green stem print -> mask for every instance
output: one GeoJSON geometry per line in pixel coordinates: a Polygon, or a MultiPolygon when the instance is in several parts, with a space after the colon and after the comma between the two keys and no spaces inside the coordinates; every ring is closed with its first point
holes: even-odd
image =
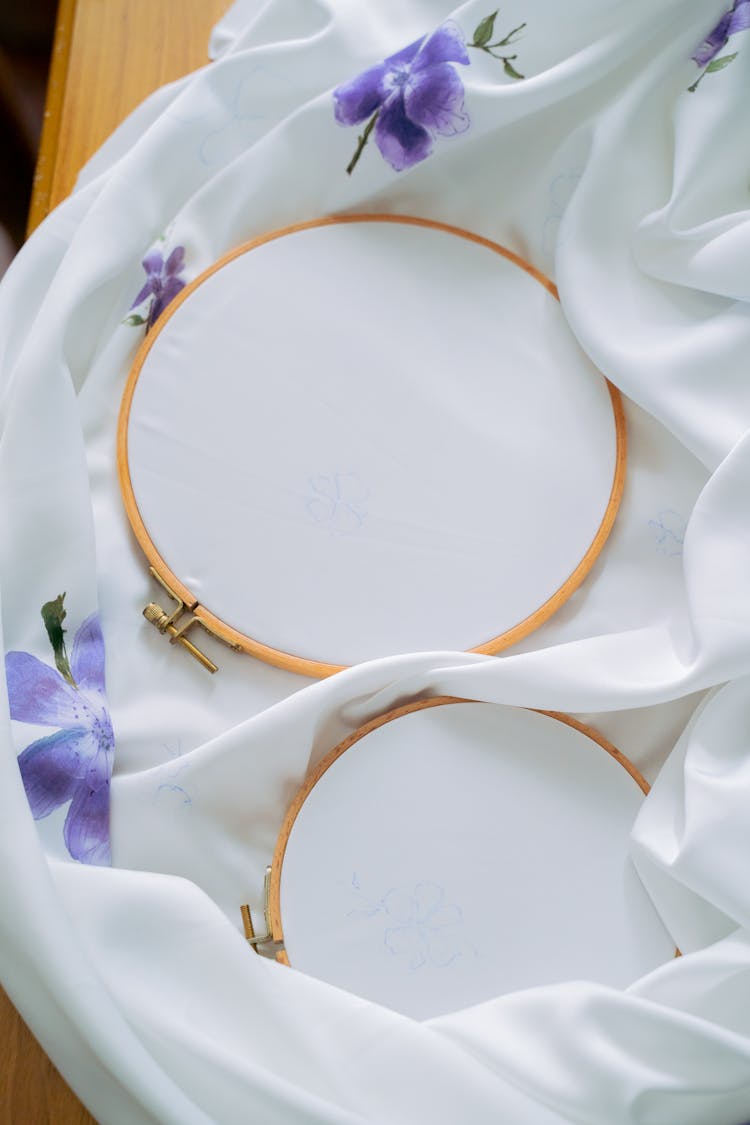
{"type": "Polygon", "coordinates": [[[358,139],[358,143],[353,156],[349,164],[346,169],[347,174],[351,175],[362,154],[379,115],[379,109],[373,115],[367,124],[365,129],[358,139]]]}
{"type": "Polygon", "coordinates": [[[688,87],[688,92],[692,93],[696,91],[700,83],[707,75],[721,70],[730,63],[737,57],[737,52],[712,60],[702,73],[698,77],[695,82],[688,87]]]}
{"type": "Polygon", "coordinates": [[[750,28],[750,0],[734,0],[732,7],[726,12],[698,46],[691,57],[702,71],[696,80],[686,89],[693,94],[706,76],[724,70],[737,56],[738,52],[727,54],[720,54],[728,44],[731,37],[740,32],[750,28]]]}
{"type": "Polygon", "coordinates": [[[65,594],[63,593],[53,600],[44,604],[41,609],[41,614],[53,651],[56,668],[67,682],[73,687],[77,687],[73,677],[65,643],[64,636],[66,631],[63,627],[63,622],[67,615],[64,605],[65,594]]]}
{"type": "Polygon", "coordinates": [[[503,38],[495,42],[491,42],[494,34],[495,23],[499,10],[497,10],[480,21],[475,30],[472,42],[468,44],[469,47],[480,50],[503,63],[504,70],[507,76],[516,79],[523,79],[524,75],[519,72],[512,64],[517,58],[517,54],[498,54],[497,49],[512,46],[527,26],[525,22],[512,30],[503,38]]]}
{"type": "Polygon", "coordinates": [[[527,25],[521,24],[501,38],[494,38],[497,10],[479,22],[470,44],[456,22],[448,20],[431,32],[336,88],[333,93],[335,119],[341,126],[365,125],[345,173],[352,175],[371,137],[383,157],[396,173],[407,170],[429,157],[436,138],[449,138],[466,132],[470,126],[470,118],[464,107],[464,87],[457,67],[470,65],[470,49],[478,50],[501,62],[507,77],[518,80],[524,77],[515,66],[516,54],[509,51],[527,25]]]}

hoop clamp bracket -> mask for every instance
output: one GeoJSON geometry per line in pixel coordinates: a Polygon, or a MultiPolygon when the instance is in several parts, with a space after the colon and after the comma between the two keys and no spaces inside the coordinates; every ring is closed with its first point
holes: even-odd
{"type": "Polygon", "coordinates": [[[256,935],[253,924],[250,909],[247,904],[242,904],[240,908],[245,939],[256,952],[260,954],[259,947],[270,945],[275,948],[262,953],[272,952],[278,961],[286,962],[282,943],[274,937],[270,917],[270,893],[271,869],[269,865],[265,870],[263,900],[263,910],[265,933],[260,935],[256,935]]]}
{"type": "MultiPolygon", "coordinates": [[[[160,633],[169,635],[170,644],[180,643],[208,672],[215,673],[219,667],[185,635],[194,625],[199,625],[211,636],[223,641],[204,621],[194,615],[195,606],[188,607],[184,601],[177,595],[152,566],[149,571],[153,577],[162,587],[177,607],[169,615],[161,606],[152,601],[143,609],[143,615],[160,633]],[[190,614],[186,619],[182,618],[185,613],[190,614]]],[[[239,646],[228,644],[234,650],[239,652],[239,646]]]]}

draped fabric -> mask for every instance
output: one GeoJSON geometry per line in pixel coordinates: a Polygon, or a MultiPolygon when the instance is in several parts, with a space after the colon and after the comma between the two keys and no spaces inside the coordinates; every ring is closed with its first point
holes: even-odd
{"type": "Polygon", "coordinates": [[[748,0],[511,0],[495,15],[475,0],[455,10],[444,0],[241,0],[213,34],[216,62],[148,99],[91,161],[74,194],[36,231],[0,286],[0,602],[7,680],[2,687],[0,980],[72,1087],[101,1122],[423,1123],[486,1122],[737,1125],[750,1118],[750,568],[750,385],[745,364],[750,340],[750,121],[745,111],[750,70],[748,0]],[[556,280],[567,320],[585,352],[625,396],[631,450],[625,494],[615,529],[586,584],[549,623],[498,659],[447,652],[407,654],[361,665],[316,684],[227,651],[214,679],[137,620],[153,589],[125,518],[115,473],[115,428],[124,381],[145,330],[183,285],[244,240],[286,225],[346,211],[419,215],[470,230],[507,246],[556,280]],[[239,902],[260,905],[263,872],[289,799],[312,763],[358,725],[400,702],[438,694],[565,711],[590,721],[654,782],[633,830],[632,852],[640,874],[683,956],[620,992],[582,981],[518,992],[421,1024],[249,953],[239,930],[239,902]]]}

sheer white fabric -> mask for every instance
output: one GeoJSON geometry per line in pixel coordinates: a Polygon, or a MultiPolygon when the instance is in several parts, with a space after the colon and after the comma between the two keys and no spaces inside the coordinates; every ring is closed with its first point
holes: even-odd
{"type": "Polygon", "coordinates": [[[750,468],[748,193],[750,33],[739,30],[722,50],[737,57],[705,74],[691,57],[728,8],[728,0],[510,1],[496,19],[501,35],[527,22],[512,50],[522,82],[479,49],[460,70],[470,127],[454,137],[437,133],[430,157],[397,174],[370,140],[350,177],[345,172],[361,130],[336,123],[332,91],[452,17],[469,40],[487,9],[416,0],[355,5],[338,0],[272,0],[239,7],[217,40],[217,62],[150,99],[96,157],[75,195],[46,221],[11,268],[0,289],[0,385],[2,390],[0,586],[4,649],[49,657],[38,608],[64,590],[71,629],[99,605],[106,644],[108,694],[117,744],[111,806],[113,868],[71,863],[62,838],[63,806],[34,824],[15,760],[33,733],[4,710],[0,789],[2,838],[0,976],[9,993],[73,1087],[102,1122],[476,1122],[737,1125],[750,1117],[750,894],[748,880],[750,769],[750,525],[745,514],[750,468]],[[153,589],[122,512],[114,458],[117,405],[143,328],[123,323],[143,281],[142,258],[160,239],[185,249],[185,276],[194,277],[228,250],[259,233],[329,213],[364,210],[414,214],[462,226],[506,245],[557,279],[568,323],[591,360],[627,395],[632,450],[626,494],[617,527],[588,582],[555,619],[501,659],[441,652],[383,658],[316,684],[220,650],[221,673],[213,679],[138,618],[153,589]],[[656,781],[634,828],[632,855],[683,956],[622,991],[580,980],[511,994],[421,1023],[249,954],[239,931],[238,903],[259,904],[263,873],[287,802],[312,762],[363,721],[420,694],[448,694],[584,714],[656,781]]]}

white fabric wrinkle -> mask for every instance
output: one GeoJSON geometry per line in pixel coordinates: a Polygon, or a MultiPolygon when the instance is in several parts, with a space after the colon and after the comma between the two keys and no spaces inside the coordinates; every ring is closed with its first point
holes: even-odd
{"type": "MultiPolygon", "coordinates": [[[[733,146],[718,136],[704,186],[700,139],[735,114],[744,61],[706,77],[695,94],[682,93],[698,73],[689,55],[727,7],[718,3],[581,4],[573,15],[541,1],[501,12],[529,24],[518,55],[533,77],[512,84],[486,59],[462,73],[474,128],[466,139],[440,138],[431,159],[396,178],[371,143],[351,178],[344,171],[357,136],[333,120],[330,90],[451,15],[448,4],[275,3],[237,7],[219,62],[156,96],[122,127],[83,175],[78,193],[32,239],[0,294],[5,421],[0,456],[5,532],[0,549],[0,585],[7,645],[44,656],[38,607],[65,587],[71,622],[94,610],[99,587],[107,646],[110,702],[119,743],[112,802],[113,870],[86,869],[54,860],[52,883],[22,794],[9,731],[4,742],[4,897],[2,975],[15,1002],[101,1121],[404,1122],[586,1122],[737,1125],[748,1114],[750,1034],[743,1011],[750,917],[744,877],[746,680],[711,696],[658,778],[634,830],[633,857],[665,921],[689,954],[621,993],[580,982],[516,994],[423,1025],[253,957],[238,936],[240,901],[259,907],[262,879],[288,799],[314,763],[341,737],[392,705],[440,694],[583,713],[603,729],[627,722],[634,747],[652,708],[750,672],[745,432],[750,428],[744,362],[745,310],[725,303],[745,291],[742,207],[728,213],[743,174],[733,146]],[[641,488],[591,582],[558,623],[500,658],[430,652],[373,662],[314,685],[225,652],[214,684],[135,621],[151,587],[119,506],[112,451],[117,402],[139,335],[122,322],[142,281],[141,259],[159,238],[184,247],[190,278],[244,239],[288,222],[368,208],[450,221],[506,242],[543,267],[551,230],[563,304],[576,336],[599,367],[713,473],[707,487],[686,454],[653,467],[646,438],[633,449],[632,478],[641,488]],[[623,610],[603,585],[616,567],[623,610]],[[638,574],[651,593],[627,600],[638,574]],[[564,142],[577,128],[582,144],[573,152],[564,142]],[[717,191],[722,168],[734,186],[717,191]],[[663,489],[652,512],[646,495],[663,489]]],[[[47,854],[62,856],[57,812],[37,826],[47,854]]],[[[652,774],[671,747],[675,718],[648,748],[652,774]]],[[[468,35],[487,12],[473,3],[452,14],[468,35]]],[[[29,732],[13,729],[20,750],[29,732]]]]}

